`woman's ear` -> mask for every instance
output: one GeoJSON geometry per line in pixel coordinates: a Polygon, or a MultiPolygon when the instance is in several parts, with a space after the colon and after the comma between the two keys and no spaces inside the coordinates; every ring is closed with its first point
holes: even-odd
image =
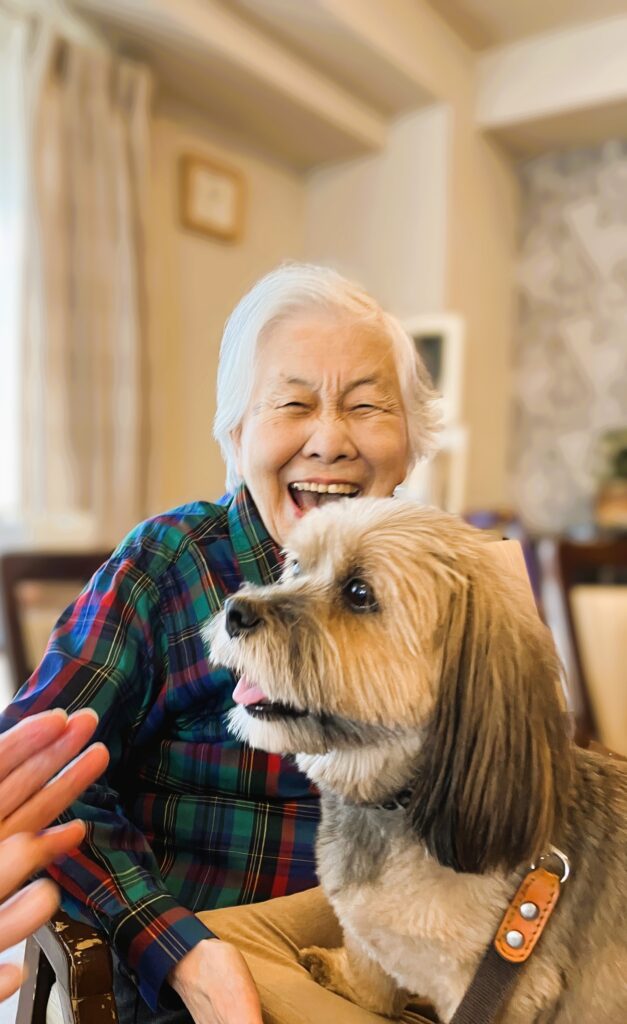
{"type": "Polygon", "coordinates": [[[508,590],[491,571],[468,580],[465,590],[454,590],[448,632],[445,637],[439,693],[432,717],[426,728],[417,769],[416,785],[409,811],[415,831],[440,863],[459,871],[479,873],[498,868],[512,870],[540,853],[553,838],[567,793],[570,759],[567,731],[558,696],[559,664],[551,637],[524,596],[508,590]]]}

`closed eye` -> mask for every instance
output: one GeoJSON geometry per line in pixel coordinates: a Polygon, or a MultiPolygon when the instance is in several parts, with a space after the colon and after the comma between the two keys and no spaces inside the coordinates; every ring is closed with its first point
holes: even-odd
{"type": "Polygon", "coordinates": [[[361,403],[352,407],[351,411],[355,412],[362,411],[382,411],[381,407],[379,406],[367,403],[361,403]]]}

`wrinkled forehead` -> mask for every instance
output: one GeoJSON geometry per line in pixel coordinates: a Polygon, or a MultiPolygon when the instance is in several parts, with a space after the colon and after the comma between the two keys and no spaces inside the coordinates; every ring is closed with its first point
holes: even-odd
{"type": "Polygon", "coordinates": [[[294,378],[317,383],[321,373],[335,377],[342,386],[363,379],[371,379],[386,385],[397,384],[399,377],[396,348],[380,321],[372,318],[357,318],[349,314],[329,310],[294,312],[268,323],[260,335],[255,360],[255,377],[276,386],[294,378]]]}

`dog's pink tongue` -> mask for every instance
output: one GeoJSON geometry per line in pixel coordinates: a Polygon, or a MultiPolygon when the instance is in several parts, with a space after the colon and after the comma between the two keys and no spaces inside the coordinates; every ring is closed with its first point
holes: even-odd
{"type": "Polygon", "coordinates": [[[269,701],[267,695],[263,692],[260,686],[251,680],[244,674],[239,680],[233,693],[233,698],[236,703],[245,706],[269,701]]]}

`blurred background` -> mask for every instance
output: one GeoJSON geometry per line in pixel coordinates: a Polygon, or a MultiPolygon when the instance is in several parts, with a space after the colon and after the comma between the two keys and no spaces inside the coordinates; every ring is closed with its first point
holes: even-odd
{"type": "Polygon", "coordinates": [[[0,437],[0,551],[89,556],[59,569],[5,567],[4,675],[7,693],[35,659],[54,617],[95,557],[108,551],[138,520],[189,499],[215,499],[223,492],[224,468],[211,434],[218,349],[225,317],[256,278],[287,258],[323,262],[358,280],[407,325],[441,387],[446,421],[442,453],[408,483],[413,493],[522,541],[539,607],[555,631],[572,683],[571,702],[585,728],[627,752],[626,633],[627,419],[627,0],[218,0],[0,0],[0,437]],[[11,608],[28,619],[19,640],[11,608]],[[15,644],[30,648],[16,669],[15,644]]]}

